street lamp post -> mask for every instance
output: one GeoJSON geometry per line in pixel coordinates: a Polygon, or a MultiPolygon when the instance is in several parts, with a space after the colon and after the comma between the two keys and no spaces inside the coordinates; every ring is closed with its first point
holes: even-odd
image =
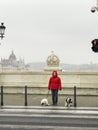
{"type": "Polygon", "coordinates": [[[91,9],[92,14],[93,13],[97,11],[98,11],[98,0],[97,1],[96,6],[93,6],[91,9]]]}
{"type": "MultiPolygon", "coordinates": [[[[1,41],[4,37],[4,35],[6,27],[5,28],[4,23],[1,23],[0,28],[0,35],[1,41]]],[[[3,66],[2,66],[2,70],[3,70],[3,66]]],[[[0,44],[1,46],[1,42],[0,44]]],[[[1,64],[2,65],[2,62],[1,64]]]]}
{"type": "Polygon", "coordinates": [[[6,27],[5,28],[4,23],[1,23],[0,28],[0,35],[1,41],[4,37],[4,35],[6,27]]]}

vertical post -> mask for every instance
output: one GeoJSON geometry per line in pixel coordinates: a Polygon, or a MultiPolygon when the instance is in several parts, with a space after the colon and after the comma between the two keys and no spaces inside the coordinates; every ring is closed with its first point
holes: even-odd
{"type": "Polygon", "coordinates": [[[98,0],[97,1],[97,8],[98,6],[98,0]]]}
{"type": "Polygon", "coordinates": [[[25,86],[25,106],[27,106],[27,86],[25,86]]]}
{"type": "Polygon", "coordinates": [[[76,86],[74,86],[74,107],[78,106],[77,105],[76,96],[76,86]]]}
{"type": "Polygon", "coordinates": [[[1,106],[3,106],[3,86],[1,86],[1,106]]]}

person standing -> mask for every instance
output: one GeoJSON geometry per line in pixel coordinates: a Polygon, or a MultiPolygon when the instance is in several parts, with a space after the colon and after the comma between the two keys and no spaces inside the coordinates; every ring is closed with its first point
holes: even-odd
{"type": "Polygon", "coordinates": [[[59,77],[57,72],[55,69],[52,73],[52,75],[49,80],[48,87],[49,90],[51,90],[52,98],[53,105],[57,105],[58,101],[58,90],[62,90],[61,78],[59,77]]]}

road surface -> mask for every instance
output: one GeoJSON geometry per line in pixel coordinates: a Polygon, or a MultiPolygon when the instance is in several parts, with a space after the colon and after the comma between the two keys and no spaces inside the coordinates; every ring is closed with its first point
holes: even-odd
{"type": "Polygon", "coordinates": [[[98,130],[98,108],[69,108],[54,106],[45,106],[47,107],[42,106],[20,107],[6,106],[0,108],[0,130],[98,130]]]}

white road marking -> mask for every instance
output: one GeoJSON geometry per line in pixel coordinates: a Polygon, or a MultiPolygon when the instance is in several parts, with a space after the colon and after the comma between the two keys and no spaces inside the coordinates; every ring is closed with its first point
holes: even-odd
{"type": "Polygon", "coordinates": [[[0,128],[7,128],[5,129],[10,128],[16,129],[14,128],[19,129],[28,129],[29,130],[30,129],[39,128],[43,129],[41,128],[45,129],[49,129],[48,128],[55,130],[98,130],[98,128],[94,127],[96,128],[86,127],[82,127],[84,128],[78,127],[72,127],[58,126],[50,126],[49,124],[49,126],[35,125],[7,125],[9,124],[2,125],[1,123],[0,128]]]}
{"type": "Polygon", "coordinates": [[[96,111],[90,110],[86,111],[88,110],[84,111],[86,110],[61,110],[57,109],[59,110],[56,110],[52,109],[54,110],[50,109],[51,110],[47,109],[0,109],[0,112],[7,112],[5,111],[10,112],[31,112],[44,113],[56,113],[61,114],[59,113],[63,113],[67,114],[65,113],[72,114],[96,114],[94,115],[98,114],[98,111],[94,110],[96,111]]]}
{"type": "Polygon", "coordinates": [[[50,117],[54,118],[52,117],[61,118],[85,118],[94,119],[98,119],[98,116],[97,116],[91,115],[93,116],[89,115],[91,116],[87,115],[65,115],[67,114],[63,115],[65,114],[61,115],[51,114],[52,115],[46,114],[42,113],[44,114],[16,114],[12,113],[14,114],[10,113],[8,114],[0,114],[0,116],[2,116],[7,117],[5,116],[14,117],[43,117],[52,118],[50,117]]]}
{"type": "Polygon", "coordinates": [[[20,117],[54,117],[65,118],[63,117],[68,118],[94,118],[98,119],[98,108],[97,108],[94,110],[88,109],[90,110],[84,109],[86,110],[82,109],[84,110],[80,109],[64,109],[64,107],[40,107],[42,106],[38,107],[30,107],[30,106],[26,108],[27,107],[22,106],[24,107],[19,106],[21,107],[17,106],[19,107],[15,106],[17,107],[13,106],[15,107],[3,107],[3,109],[0,109],[0,116],[5,116],[14,117],[14,116],[18,117],[22,116],[20,117]],[[9,108],[10,109],[5,109],[5,108],[9,108]],[[15,109],[16,108],[18,109],[15,109]],[[21,108],[23,109],[20,109],[21,108]],[[18,113],[15,113],[16,112],[18,113]]]}

